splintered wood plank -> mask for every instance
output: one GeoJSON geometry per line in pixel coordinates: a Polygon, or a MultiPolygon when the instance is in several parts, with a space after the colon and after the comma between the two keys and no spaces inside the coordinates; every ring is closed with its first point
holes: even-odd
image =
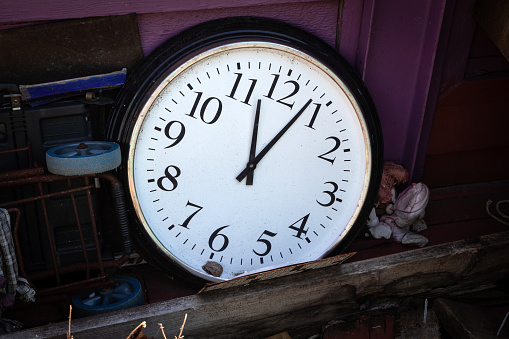
{"type": "MultiPolygon", "coordinates": [[[[83,339],[94,338],[124,338],[143,321],[147,321],[146,336],[157,336],[158,323],[163,323],[167,335],[171,329],[179,330],[186,312],[188,316],[183,335],[187,338],[223,338],[264,337],[288,330],[293,339],[292,329],[310,327],[318,329],[332,319],[360,313],[361,306],[368,298],[376,308],[376,298],[399,300],[403,298],[416,296],[430,298],[446,296],[509,278],[509,232],[505,232],[386,256],[342,265],[333,265],[283,276],[277,276],[272,279],[246,279],[244,284],[225,289],[211,289],[200,294],[97,316],[75,320],[72,324],[72,332],[75,338],[83,339]]],[[[68,324],[64,322],[4,335],[4,339],[19,338],[65,338],[68,324]]],[[[370,311],[369,306],[362,311],[370,311]]]]}

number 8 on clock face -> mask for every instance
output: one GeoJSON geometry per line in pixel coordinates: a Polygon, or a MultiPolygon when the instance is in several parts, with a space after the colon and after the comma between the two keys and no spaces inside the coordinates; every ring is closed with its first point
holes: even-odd
{"type": "Polygon", "coordinates": [[[125,159],[121,174],[128,189],[137,238],[138,249],[149,261],[176,274],[201,280],[218,281],[234,278],[244,274],[318,259],[344,248],[360,229],[372,206],[379,185],[382,160],[381,134],[376,113],[368,93],[353,71],[337,53],[315,37],[283,23],[263,19],[233,18],[203,24],[171,39],[148,57],[129,79],[119,100],[110,123],[109,136],[123,145],[125,159]]]}

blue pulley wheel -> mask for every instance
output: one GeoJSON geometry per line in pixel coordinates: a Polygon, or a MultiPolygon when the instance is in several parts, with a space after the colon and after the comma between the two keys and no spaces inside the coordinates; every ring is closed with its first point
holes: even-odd
{"type": "Polygon", "coordinates": [[[121,161],[121,154],[119,145],[113,142],[101,141],[86,141],[88,142],[66,144],[54,147],[46,152],[46,161],[49,173],[67,176],[80,175],[85,175],[105,172],[114,169],[120,165],[121,161]]]}
{"type": "Polygon", "coordinates": [[[88,316],[110,312],[137,306],[143,305],[144,299],[140,284],[136,279],[122,276],[114,276],[114,285],[108,288],[95,289],[77,292],[73,297],[73,316],[80,317],[88,316]]]}

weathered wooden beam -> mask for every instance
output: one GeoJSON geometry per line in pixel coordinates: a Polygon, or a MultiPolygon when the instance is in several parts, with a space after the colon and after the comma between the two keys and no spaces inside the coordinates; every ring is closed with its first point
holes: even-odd
{"type": "MultiPolygon", "coordinates": [[[[161,322],[164,326],[166,335],[173,336],[177,334],[186,312],[188,316],[183,335],[187,338],[222,338],[261,337],[296,328],[319,327],[333,319],[355,314],[367,309],[378,300],[417,297],[435,298],[456,294],[509,277],[509,231],[466,240],[340,265],[334,265],[264,280],[264,275],[239,278],[231,287],[206,289],[200,294],[93,317],[72,320],[72,333],[76,339],[98,338],[126,338],[131,331],[144,320],[148,326],[143,332],[149,336],[156,336],[161,322]]],[[[67,321],[6,335],[3,339],[20,338],[64,338],[67,331],[67,321]]]]}

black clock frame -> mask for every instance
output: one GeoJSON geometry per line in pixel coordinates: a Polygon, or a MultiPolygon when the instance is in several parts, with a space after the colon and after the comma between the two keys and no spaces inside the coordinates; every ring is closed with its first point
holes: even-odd
{"type": "MultiPolygon", "coordinates": [[[[206,22],[188,29],[172,37],[160,45],[136,66],[129,75],[111,110],[105,137],[120,144],[123,157],[122,164],[117,170],[117,174],[122,182],[127,183],[127,158],[130,140],[134,126],[142,108],[151,94],[170,73],[183,63],[202,52],[214,47],[235,42],[251,40],[277,43],[295,48],[315,58],[331,69],[349,88],[360,108],[366,124],[368,140],[372,151],[369,186],[364,204],[352,228],[330,255],[340,254],[363,228],[376,199],[380,184],[383,165],[383,139],[380,123],[374,103],[365,85],[356,72],[340,54],[324,41],[306,31],[292,25],[276,20],[257,17],[232,17],[206,22]]],[[[156,247],[137,218],[132,201],[127,193],[129,204],[128,209],[131,217],[132,233],[137,251],[150,263],[164,272],[193,283],[201,284],[205,282],[174,264],[169,257],[156,247]]]]}

